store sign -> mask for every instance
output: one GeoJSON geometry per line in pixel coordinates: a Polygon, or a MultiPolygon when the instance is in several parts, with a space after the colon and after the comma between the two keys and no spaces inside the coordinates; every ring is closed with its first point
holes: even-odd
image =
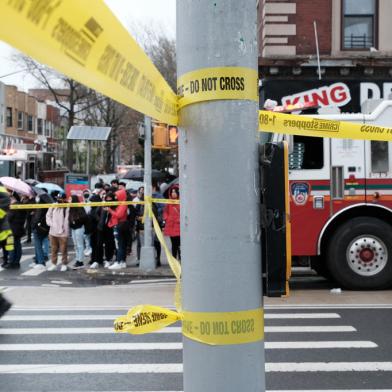
{"type": "Polygon", "coordinates": [[[266,99],[270,99],[278,101],[281,105],[304,104],[314,101],[321,107],[328,106],[332,106],[339,107],[342,112],[351,112],[356,113],[361,112],[361,106],[367,99],[392,99],[392,82],[383,80],[366,79],[364,80],[345,79],[341,80],[310,80],[266,79],[260,92],[261,100],[261,106],[266,99]]]}
{"type": "Polygon", "coordinates": [[[307,90],[293,95],[289,95],[282,98],[282,105],[295,105],[300,103],[304,104],[312,102],[316,105],[321,107],[330,106],[337,106],[339,107],[344,106],[351,101],[351,96],[349,87],[344,83],[339,82],[328,86],[323,86],[317,89],[307,90]]]}
{"type": "Polygon", "coordinates": [[[67,197],[68,197],[72,195],[76,195],[79,197],[80,201],[84,201],[83,198],[83,191],[87,189],[89,189],[89,177],[88,175],[80,174],[71,174],[67,173],[66,175],[65,173],[65,190],[67,197]]]}

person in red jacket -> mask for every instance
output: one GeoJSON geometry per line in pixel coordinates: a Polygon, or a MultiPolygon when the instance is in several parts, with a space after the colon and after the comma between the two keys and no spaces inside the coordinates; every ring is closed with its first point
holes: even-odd
{"type": "MultiPolygon", "coordinates": [[[[127,240],[129,233],[129,222],[127,218],[128,214],[128,205],[120,205],[115,208],[107,208],[107,210],[110,215],[110,219],[107,227],[114,227],[115,237],[117,234],[118,249],[117,247],[116,262],[108,269],[118,269],[126,267],[127,244],[127,240]]],[[[115,192],[117,201],[126,201],[127,197],[125,189],[121,189],[115,192]]]]}
{"type": "MultiPolygon", "coordinates": [[[[181,260],[180,243],[180,204],[167,204],[164,209],[163,214],[163,219],[165,222],[164,234],[170,237],[172,245],[172,252],[173,256],[179,260],[181,260]]],[[[170,189],[169,194],[169,199],[179,199],[179,189],[176,185],[170,189]]]]}

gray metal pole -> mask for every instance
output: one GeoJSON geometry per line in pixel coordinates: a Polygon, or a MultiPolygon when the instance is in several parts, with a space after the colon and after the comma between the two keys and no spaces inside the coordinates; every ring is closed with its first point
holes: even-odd
{"type": "MultiPolygon", "coordinates": [[[[151,197],[152,193],[152,165],[151,150],[152,146],[151,139],[151,117],[145,116],[144,124],[145,126],[144,153],[144,173],[145,193],[144,191],[145,198],[151,197]]],[[[146,270],[156,268],[156,263],[154,253],[153,241],[152,232],[152,223],[150,218],[146,215],[144,225],[144,243],[141,249],[140,264],[140,268],[146,270]]]]}
{"type": "Polygon", "coordinates": [[[87,142],[87,155],[86,170],[86,174],[89,175],[90,173],[90,167],[91,151],[91,142],[89,139],[87,142]]]}
{"type": "MultiPolygon", "coordinates": [[[[260,241],[257,139],[257,119],[258,103],[251,101],[228,100],[196,103],[183,108],[180,114],[180,181],[181,203],[181,236],[183,291],[183,307],[186,312],[236,312],[262,307],[261,257],[260,241]]],[[[179,76],[191,71],[207,67],[239,66],[257,69],[258,50],[256,36],[256,0],[177,0],[177,68],[179,76]]],[[[183,337],[184,392],[228,392],[265,391],[264,348],[263,341],[245,344],[211,346],[183,337]]]]}

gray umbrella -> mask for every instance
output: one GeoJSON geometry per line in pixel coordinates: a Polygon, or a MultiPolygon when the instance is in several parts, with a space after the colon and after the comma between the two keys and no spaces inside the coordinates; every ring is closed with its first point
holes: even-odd
{"type": "MultiPolygon", "coordinates": [[[[143,181],[144,179],[144,169],[142,168],[137,168],[129,170],[125,175],[122,176],[123,179],[127,179],[135,181],[143,181]]],[[[153,169],[152,172],[152,179],[157,180],[163,180],[167,177],[166,173],[153,169]]]]}

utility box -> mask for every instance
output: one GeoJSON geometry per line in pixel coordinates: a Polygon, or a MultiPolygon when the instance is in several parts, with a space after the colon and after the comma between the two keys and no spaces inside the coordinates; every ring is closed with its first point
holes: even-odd
{"type": "Polygon", "coordinates": [[[288,172],[288,146],[286,141],[276,143],[267,143],[261,146],[260,151],[261,201],[262,250],[263,294],[269,297],[278,297],[290,294],[288,282],[291,274],[291,249],[289,203],[288,172]]]}

